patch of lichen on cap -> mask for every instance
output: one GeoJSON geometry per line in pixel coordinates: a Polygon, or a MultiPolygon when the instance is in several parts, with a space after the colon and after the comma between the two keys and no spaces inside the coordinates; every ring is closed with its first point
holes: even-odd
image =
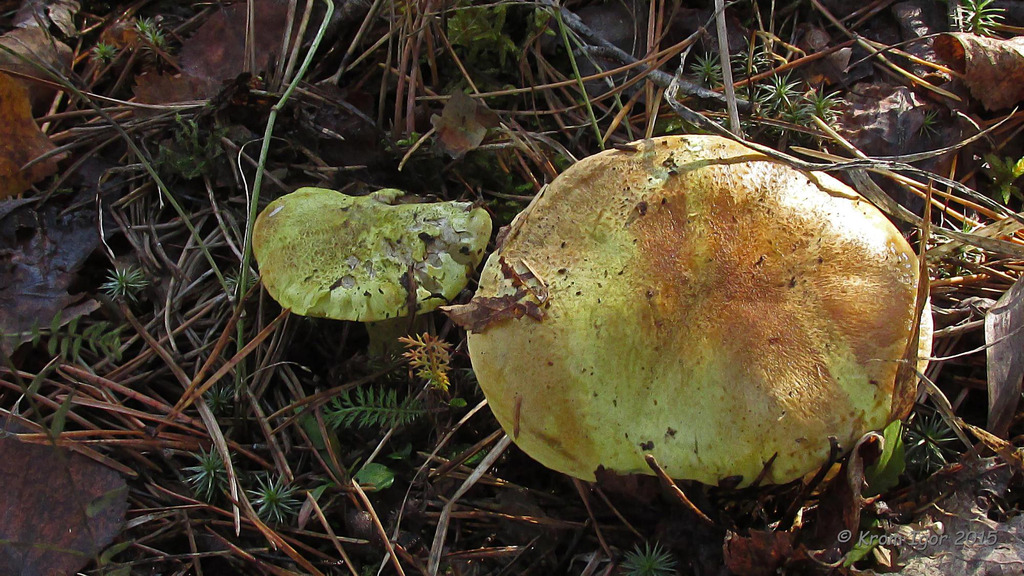
{"type": "Polygon", "coordinates": [[[491,232],[491,223],[486,211],[467,202],[397,203],[404,193],[388,188],[360,198],[321,188],[302,188],[271,203],[259,216],[254,228],[253,247],[264,286],[274,299],[297,314],[345,320],[376,321],[431,311],[454,297],[468,282],[469,275],[481,260],[491,232]]]}

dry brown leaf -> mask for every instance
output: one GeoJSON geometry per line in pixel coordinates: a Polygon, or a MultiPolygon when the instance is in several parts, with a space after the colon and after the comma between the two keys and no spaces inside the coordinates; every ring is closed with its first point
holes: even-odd
{"type": "Polygon", "coordinates": [[[535,302],[522,299],[526,294],[525,290],[516,294],[498,297],[475,297],[467,304],[444,306],[439,308],[454,322],[465,330],[480,333],[496,322],[527,316],[539,321],[543,319],[543,312],[535,302]]]}
{"type": "Polygon", "coordinates": [[[430,122],[437,131],[437,143],[452,158],[458,159],[481,144],[489,127],[497,126],[496,116],[484,104],[461,92],[456,92],[449,99],[445,105],[440,116],[433,115],[430,122]]]}
{"type": "Polygon", "coordinates": [[[806,545],[812,555],[820,561],[827,563],[838,563],[855,543],[843,535],[857,532],[860,524],[860,516],[865,503],[862,491],[865,486],[865,467],[876,461],[882,453],[883,439],[878,433],[868,432],[857,442],[843,466],[840,475],[832,480],[820,494],[818,506],[809,514],[812,531],[801,534],[801,545],[806,545]]]}
{"type": "Polygon", "coordinates": [[[964,75],[964,79],[972,95],[980,101],[987,110],[994,110],[1011,107],[1024,99],[1024,37],[1017,37],[1007,40],[979,36],[967,33],[950,33],[938,36],[934,42],[934,48],[938,56],[964,75]]]}
{"type": "Polygon", "coordinates": [[[33,118],[27,90],[23,85],[6,74],[0,73],[0,118],[5,119],[0,125],[0,199],[6,198],[20,194],[36,182],[56,172],[59,157],[53,157],[34,163],[29,168],[22,169],[27,163],[56,148],[46,135],[42,133],[33,118]]]}
{"type": "Polygon", "coordinates": [[[203,99],[210,95],[205,85],[200,80],[180,74],[173,75],[166,75],[154,72],[146,72],[136,77],[136,83],[132,90],[138,102],[149,104],[179,103],[203,99]]]}
{"type": "Polygon", "coordinates": [[[997,436],[1005,438],[1016,413],[1022,389],[1022,375],[1024,375],[1024,282],[1018,280],[987,312],[985,318],[985,337],[987,348],[988,412],[987,430],[997,436]]]}
{"type": "Polygon", "coordinates": [[[931,576],[937,574],[953,574],[965,576],[1019,576],[1024,570],[1024,516],[1018,515],[1004,522],[993,520],[988,513],[993,503],[1006,495],[1014,472],[1010,467],[991,459],[976,461],[962,467],[958,473],[957,489],[946,498],[929,506],[913,524],[898,527],[888,540],[897,543],[901,576],[931,576]]]}
{"type": "Polygon", "coordinates": [[[794,534],[786,531],[773,531],[751,530],[749,537],[730,532],[726,536],[723,549],[726,566],[730,572],[739,576],[767,576],[774,575],[794,553],[794,534]]]}
{"type": "MultiPolygon", "coordinates": [[[[214,12],[182,46],[179,63],[182,73],[174,76],[143,74],[136,79],[135,94],[140,101],[155,104],[190,101],[210,98],[221,91],[225,82],[237,78],[245,69],[245,47],[247,12],[247,3],[237,3],[214,12]]],[[[255,18],[255,72],[264,71],[280,58],[281,43],[287,23],[287,3],[265,1],[257,4],[255,18]]]]}
{"type": "MultiPolygon", "coordinates": [[[[182,46],[180,61],[183,72],[212,86],[214,94],[224,81],[233,79],[244,71],[245,56],[244,52],[247,15],[247,3],[237,3],[214,13],[182,46]]],[[[287,23],[287,3],[263,1],[256,5],[254,43],[256,73],[267,69],[274,62],[281,58],[281,43],[287,23]]]]}
{"type": "MultiPolygon", "coordinates": [[[[84,262],[100,243],[94,213],[87,208],[67,211],[65,203],[52,201],[36,211],[29,202],[15,199],[0,203],[0,337],[0,350],[9,354],[20,344],[32,338],[32,327],[47,326],[59,312],[63,321],[69,321],[79,315],[91,312],[98,304],[93,300],[70,295],[68,290],[84,262]]],[[[87,207],[88,190],[69,200],[87,207]]]]}
{"type": "Polygon", "coordinates": [[[45,576],[75,573],[112,541],[121,529],[127,507],[127,487],[118,473],[87,458],[53,446],[28,444],[10,437],[0,439],[0,519],[0,575],[45,576]]]}
{"type": "Polygon", "coordinates": [[[0,37],[0,71],[9,71],[28,87],[30,100],[34,109],[41,113],[49,107],[56,90],[52,85],[32,81],[27,78],[37,78],[44,81],[52,81],[45,69],[49,69],[55,72],[64,72],[70,69],[73,55],[70,47],[54,38],[45,30],[37,27],[15,28],[0,37]]]}
{"type": "Polygon", "coordinates": [[[75,0],[26,0],[22,4],[15,16],[14,21],[15,25],[21,27],[47,27],[51,24],[55,25],[67,37],[73,37],[77,35],[77,29],[74,23],[74,18],[80,9],[80,3],[75,0]]]}

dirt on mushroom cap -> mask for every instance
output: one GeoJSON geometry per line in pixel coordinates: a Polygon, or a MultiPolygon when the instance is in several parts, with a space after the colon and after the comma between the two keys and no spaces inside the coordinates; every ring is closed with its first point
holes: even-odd
{"type": "Polygon", "coordinates": [[[259,216],[254,227],[253,249],[260,267],[262,281],[274,299],[297,314],[369,322],[430,311],[457,295],[481,259],[490,235],[491,223],[486,211],[467,202],[451,202],[394,204],[404,193],[389,188],[364,197],[353,197],[329,189],[303,188],[273,201],[259,216]]]}
{"type": "Polygon", "coordinates": [[[830,435],[847,448],[865,432],[888,424],[897,368],[916,321],[917,257],[895,227],[852,190],[828,175],[802,173],[723,138],[685,135],[638,142],[636,151],[609,151],[581,161],[560,176],[514,222],[501,250],[491,255],[483,271],[476,298],[537,297],[510,268],[527,267],[546,291],[542,321],[528,317],[502,319],[469,336],[469,347],[477,377],[497,418],[524,450],[547,467],[590,480],[599,466],[622,473],[649,473],[642,455],[653,453],[670,475],[714,484],[727,477],[742,476],[744,485],[754,480],[774,454],[778,454],[764,480],[777,483],[793,480],[819,467],[828,457],[830,435]]]}

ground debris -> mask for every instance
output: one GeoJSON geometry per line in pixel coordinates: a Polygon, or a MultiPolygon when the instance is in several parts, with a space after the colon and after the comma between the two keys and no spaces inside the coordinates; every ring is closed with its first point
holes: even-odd
{"type": "Polygon", "coordinates": [[[24,576],[45,576],[75,573],[108,545],[121,530],[127,508],[127,488],[123,479],[114,471],[82,456],[54,446],[24,443],[12,437],[0,437],[0,487],[0,508],[3,512],[3,520],[0,524],[0,573],[24,576]]]}
{"type": "Polygon", "coordinates": [[[973,95],[987,110],[998,110],[1013,106],[1024,99],[1024,37],[1018,37],[1006,40],[962,33],[940,35],[935,41],[935,50],[938,56],[964,75],[964,80],[973,95]]]}
{"type": "Polygon", "coordinates": [[[892,540],[897,543],[899,574],[910,576],[942,574],[955,574],[969,576],[986,576],[1019,575],[1024,569],[1024,516],[1017,515],[1005,521],[995,521],[990,516],[997,504],[1007,493],[1013,473],[1011,466],[992,460],[983,460],[963,465],[957,474],[960,480],[955,491],[943,499],[932,504],[913,523],[897,527],[892,540]]]}

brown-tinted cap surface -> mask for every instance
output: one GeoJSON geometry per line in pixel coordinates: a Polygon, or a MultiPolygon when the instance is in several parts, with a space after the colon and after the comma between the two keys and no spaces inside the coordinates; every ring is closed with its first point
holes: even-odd
{"type": "Polygon", "coordinates": [[[803,173],[720,137],[682,136],[636,142],[636,151],[612,150],[580,161],[555,180],[512,225],[502,247],[486,261],[475,302],[487,306],[512,302],[539,307],[544,316],[499,313],[469,334],[469,348],[477,377],[498,420],[521,448],[548,467],[589,480],[599,466],[622,473],[649,472],[642,455],[652,453],[671,476],[711,483],[736,475],[751,483],[775,454],[766,482],[788,482],[817,468],[827,460],[830,435],[847,448],[865,432],[888,424],[898,364],[914,330],[918,268],[916,256],[895,227],[851,189],[828,175],[803,173]]]}

